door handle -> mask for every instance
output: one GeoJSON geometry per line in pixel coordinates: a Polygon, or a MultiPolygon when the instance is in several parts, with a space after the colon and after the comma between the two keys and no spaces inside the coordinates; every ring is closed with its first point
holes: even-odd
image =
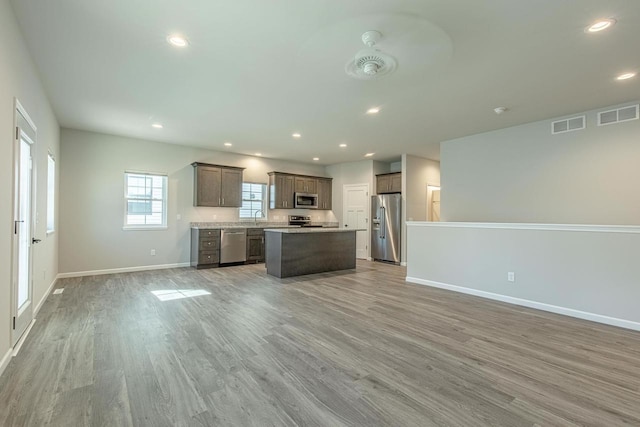
{"type": "Polygon", "coordinates": [[[32,239],[32,243],[35,244],[40,243],[41,241],[41,239],[33,238],[32,239]]]}

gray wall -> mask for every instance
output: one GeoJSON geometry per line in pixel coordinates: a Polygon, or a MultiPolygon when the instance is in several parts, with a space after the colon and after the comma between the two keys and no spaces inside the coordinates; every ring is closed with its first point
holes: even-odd
{"type": "MultiPolygon", "coordinates": [[[[273,170],[326,177],[324,167],[248,156],[68,129],[63,129],[61,135],[61,155],[60,272],[67,273],[181,263],[188,262],[190,253],[189,222],[238,221],[238,208],[193,208],[193,168],[190,164],[196,161],[244,167],[244,181],[268,183],[267,173],[273,170]],[[124,199],[124,170],[145,171],[167,173],[169,178],[168,230],[123,231],[124,199]],[[156,256],[150,256],[151,249],[156,249],[156,256]]],[[[286,221],[289,214],[311,213],[315,220],[336,220],[329,211],[273,210],[268,213],[271,221],[286,221]]]]}
{"type": "Polygon", "coordinates": [[[35,232],[35,237],[42,239],[42,243],[33,247],[33,303],[37,306],[47,297],[46,292],[55,279],[58,271],[57,249],[59,232],[46,236],[47,166],[47,150],[51,151],[59,160],[59,127],[39,79],[35,66],[28,53],[9,2],[5,0],[0,0],[0,7],[0,95],[0,174],[0,219],[4,232],[0,234],[0,362],[8,352],[10,345],[11,260],[12,236],[8,231],[13,220],[13,171],[14,97],[18,98],[38,127],[35,162],[36,181],[36,209],[39,215],[39,219],[35,232]]]}
{"type": "Polygon", "coordinates": [[[551,120],[543,121],[449,141],[441,143],[442,191],[441,216],[443,221],[563,223],[598,224],[640,224],[640,120],[600,127],[596,126],[596,111],[588,111],[587,116],[587,129],[551,136],[551,120]]]}
{"type": "Polygon", "coordinates": [[[535,307],[627,327],[640,328],[640,311],[637,306],[640,299],[640,264],[636,261],[640,250],[640,227],[630,232],[565,231],[463,227],[457,224],[409,224],[408,259],[407,274],[408,280],[420,283],[435,282],[442,284],[462,287],[473,294],[489,293],[501,300],[516,298],[535,303],[535,307]],[[516,274],[516,282],[507,282],[507,274],[510,270],[516,274]],[[636,324],[627,324],[613,320],[618,319],[636,324]]]}

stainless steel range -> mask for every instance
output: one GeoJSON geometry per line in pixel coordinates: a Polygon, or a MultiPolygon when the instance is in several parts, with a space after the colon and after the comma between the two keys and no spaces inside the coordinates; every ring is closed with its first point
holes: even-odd
{"type": "Polygon", "coordinates": [[[320,228],[323,226],[321,225],[315,225],[311,224],[311,217],[309,216],[304,216],[290,215],[289,218],[289,225],[295,226],[306,227],[313,227],[320,228]]]}

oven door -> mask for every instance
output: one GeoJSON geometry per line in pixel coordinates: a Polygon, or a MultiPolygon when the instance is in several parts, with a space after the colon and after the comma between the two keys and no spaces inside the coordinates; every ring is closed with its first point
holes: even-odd
{"type": "Polygon", "coordinates": [[[312,209],[318,209],[318,194],[300,193],[295,193],[295,208],[312,209]]]}

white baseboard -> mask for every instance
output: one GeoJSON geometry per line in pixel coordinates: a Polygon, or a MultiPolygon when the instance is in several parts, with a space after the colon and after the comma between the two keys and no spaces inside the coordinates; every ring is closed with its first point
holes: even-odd
{"type": "Polygon", "coordinates": [[[636,322],[573,309],[509,296],[464,287],[407,276],[405,279],[407,282],[439,288],[499,301],[568,316],[623,328],[640,331],[640,323],[636,322]]]}
{"type": "Polygon", "coordinates": [[[186,262],[184,263],[164,264],[158,265],[138,266],[121,268],[98,270],[76,272],[60,273],[56,277],[57,279],[66,278],[90,276],[110,274],[130,272],[135,272],[153,270],[176,268],[189,267],[191,263],[186,262]]]}
{"type": "Polygon", "coordinates": [[[33,317],[35,318],[44,303],[49,295],[52,291],[58,279],[58,276],[56,276],[41,299],[35,307],[33,313],[33,317]]]}
{"type": "Polygon", "coordinates": [[[0,361],[0,375],[2,375],[7,367],[11,359],[13,353],[13,349],[9,349],[7,352],[0,361]]]}
{"type": "Polygon", "coordinates": [[[407,262],[401,262],[400,265],[406,267],[407,266],[407,262]]]}
{"type": "Polygon", "coordinates": [[[31,331],[36,321],[35,317],[34,317],[23,334],[22,335],[16,344],[13,348],[12,356],[15,357],[19,352],[27,337],[31,331]]]}

